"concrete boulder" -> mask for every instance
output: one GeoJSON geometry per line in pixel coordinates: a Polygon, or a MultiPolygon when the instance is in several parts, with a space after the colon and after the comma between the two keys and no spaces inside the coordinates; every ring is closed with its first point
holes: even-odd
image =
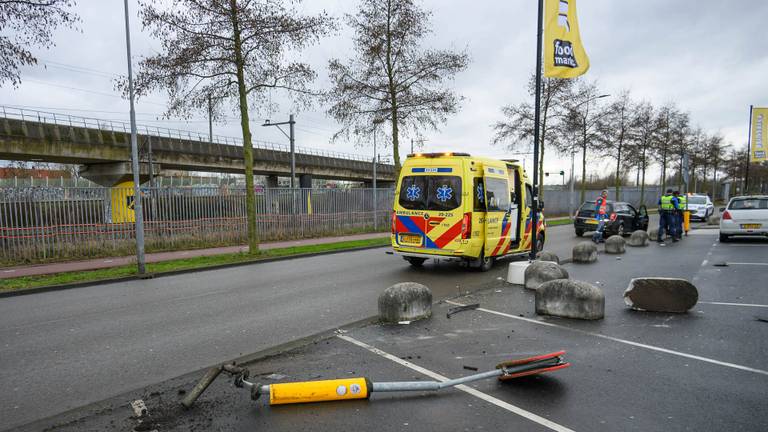
{"type": "Polygon", "coordinates": [[[707,220],[707,224],[710,225],[719,225],[720,221],[721,218],[719,214],[712,214],[707,220]]]}
{"type": "Polygon", "coordinates": [[[625,248],[626,242],[622,236],[618,235],[613,235],[608,238],[605,243],[605,252],[609,254],[621,254],[625,253],[625,248]]]}
{"type": "Polygon", "coordinates": [[[560,262],[559,257],[555,254],[551,252],[542,251],[537,254],[537,260],[542,261],[555,262],[553,263],[560,264],[560,262]]]}
{"type": "Polygon", "coordinates": [[[392,323],[397,323],[403,321],[413,321],[425,318],[431,317],[432,295],[431,290],[427,287],[418,283],[408,282],[403,282],[389,287],[379,296],[378,303],[379,317],[383,322],[392,323]]]}
{"type": "Polygon", "coordinates": [[[656,228],[648,230],[649,240],[653,241],[657,241],[658,239],[658,228],[656,228]]]}
{"type": "Polygon", "coordinates": [[[555,262],[545,261],[536,261],[526,268],[524,277],[525,279],[525,288],[530,289],[536,289],[545,282],[561,279],[568,279],[569,277],[568,272],[562,267],[555,262]]]}
{"type": "Polygon", "coordinates": [[[648,245],[649,235],[646,231],[642,230],[635,230],[631,235],[628,242],[627,241],[628,246],[637,247],[643,247],[648,245]]]}
{"type": "Polygon", "coordinates": [[[548,315],[570,318],[590,320],[602,319],[604,317],[605,299],[602,290],[588,283],[580,281],[560,279],[543,283],[535,292],[535,306],[537,314],[548,315]]]}
{"type": "Polygon", "coordinates": [[[594,243],[588,242],[582,242],[573,247],[572,254],[573,262],[578,263],[591,263],[597,261],[597,247],[594,243]]]}
{"type": "Polygon", "coordinates": [[[653,277],[647,278],[636,278],[631,280],[627,289],[624,293],[624,301],[631,309],[643,311],[685,313],[698,302],[698,292],[696,287],[686,279],[653,277]]]}

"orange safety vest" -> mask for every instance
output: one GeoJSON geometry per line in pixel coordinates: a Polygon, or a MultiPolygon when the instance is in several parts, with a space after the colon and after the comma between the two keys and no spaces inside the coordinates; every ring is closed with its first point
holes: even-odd
{"type": "Polygon", "coordinates": [[[600,215],[606,215],[607,205],[605,198],[600,197],[596,200],[596,204],[599,204],[599,208],[598,213],[600,215]]]}

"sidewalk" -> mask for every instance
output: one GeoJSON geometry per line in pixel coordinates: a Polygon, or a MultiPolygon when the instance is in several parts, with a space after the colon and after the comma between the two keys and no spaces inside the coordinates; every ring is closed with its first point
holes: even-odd
{"type": "MultiPolygon", "coordinates": [[[[3,268],[0,272],[0,279],[78,271],[85,271],[122,266],[136,263],[136,256],[125,256],[121,257],[102,258],[78,261],[62,262],[3,268]]],[[[152,263],[187,258],[244,252],[248,249],[246,245],[167,252],[149,253],[145,255],[146,263],[152,263]]],[[[387,237],[391,234],[387,233],[374,233],[332,237],[317,238],[287,241],[264,243],[260,244],[260,250],[264,250],[350,241],[371,239],[387,237]]]]}

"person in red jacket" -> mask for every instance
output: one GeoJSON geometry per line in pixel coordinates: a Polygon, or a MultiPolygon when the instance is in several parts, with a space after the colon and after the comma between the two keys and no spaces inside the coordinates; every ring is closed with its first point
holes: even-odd
{"type": "Polygon", "coordinates": [[[607,209],[607,205],[608,191],[604,189],[601,194],[597,199],[595,203],[595,217],[598,222],[598,226],[596,231],[592,237],[592,241],[596,243],[604,242],[603,235],[605,227],[606,220],[608,219],[607,209]]]}

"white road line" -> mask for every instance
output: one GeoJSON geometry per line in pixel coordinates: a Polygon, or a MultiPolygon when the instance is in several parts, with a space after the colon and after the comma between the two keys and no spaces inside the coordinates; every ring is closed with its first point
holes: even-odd
{"type": "Polygon", "coordinates": [[[706,258],[701,264],[701,267],[705,267],[707,265],[708,261],[706,258]]]}
{"type": "MultiPolygon", "coordinates": [[[[768,376],[768,371],[731,363],[685,353],[664,348],[609,336],[605,335],[572,328],[560,325],[517,316],[483,308],[479,308],[476,310],[501,316],[547,326],[559,328],[616,342],[682,357],[731,368],[763,375],[768,376]]],[[[464,306],[464,305],[450,300],[445,302],[451,304],[458,306],[464,306]]]]}
{"type": "Polygon", "coordinates": [[[733,306],[754,307],[764,308],[768,308],[768,305],[754,304],[733,303],[723,302],[712,302],[700,301],[697,303],[704,304],[718,305],[733,306]]]}
{"type": "Polygon", "coordinates": [[[754,263],[736,262],[727,262],[728,265],[747,265],[764,266],[768,266],[768,263],[754,263]]]}
{"type": "MultiPolygon", "coordinates": [[[[563,432],[574,432],[573,430],[530,412],[472,388],[465,385],[459,385],[455,387],[476,397],[548,428],[554,431],[563,432]]],[[[363,348],[373,353],[406,367],[438,381],[447,381],[448,378],[430,370],[422,367],[381,350],[349,336],[345,335],[336,335],[341,339],[363,348]]]]}

